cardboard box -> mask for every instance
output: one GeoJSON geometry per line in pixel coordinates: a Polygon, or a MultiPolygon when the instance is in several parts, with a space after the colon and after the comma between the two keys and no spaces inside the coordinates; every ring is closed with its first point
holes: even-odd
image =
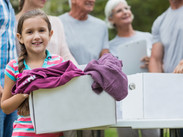
{"type": "Polygon", "coordinates": [[[118,118],[117,123],[118,124],[114,126],[121,127],[144,128],[178,128],[183,127],[183,108],[182,110],[183,102],[183,74],[163,73],[137,73],[139,74],[128,75],[128,83],[129,89],[128,96],[122,101],[118,102],[118,106],[117,111],[121,111],[121,118],[118,118]]]}
{"type": "Polygon", "coordinates": [[[115,101],[108,93],[104,92],[98,95],[91,89],[91,85],[93,82],[92,78],[88,75],[84,75],[86,76],[82,76],[74,78],[70,81],[64,85],[56,88],[50,89],[40,89],[35,91],[31,93],[29,100],[31,118],[33,122],[35,130],[37,134],[42,133],[49,133],[62,131],[73,130],[88,128],[98,127],[111,125],[116,123],[116,114],[115,101]]]}

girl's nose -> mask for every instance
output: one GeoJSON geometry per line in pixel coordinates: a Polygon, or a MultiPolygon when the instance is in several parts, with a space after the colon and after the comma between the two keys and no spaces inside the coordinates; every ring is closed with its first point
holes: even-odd
{"type": "Polygon", "coordinates": [[[39,32],[35,32],[34,37],[34,39],[40,39],[40,35],[39,32]]]}

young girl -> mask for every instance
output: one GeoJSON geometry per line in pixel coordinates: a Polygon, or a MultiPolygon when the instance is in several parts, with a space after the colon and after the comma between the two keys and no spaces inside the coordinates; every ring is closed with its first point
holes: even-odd
{"type": "MultiPolygon", "coordinates": [[[[70,60],[76,65],[78,64],[72,55],[68,47],[65,37],[63,25],[59,18],[55,16],[48,16],[52,27],[52,29],[54,32],[54,34],[52,36],[51,40],[50,40],[48,45],[47,48],[51,54],[55,54],[59,55],[65,59],[63,60],[70,60]]],[[[36,9],[42,9],[45,5],[47,1],[45,0],[19,0],[19,11],[16,17],[17,23],[19,19],[25,12],[36,9]]],[[[18,52],[20,47],[17,41],[16,45],[18,52]]]]}
{"type": "Polygon", "coordinates": [[[7,114],[11,113],[17,109],[18,109],[18,116],[19,114],[18,120],[14,122],[14,127],[12,136],[15,137],[23,136],[40,137],[56,137],[63,136],[63,133],[43,134],[36,135],[29,114],[28,98],[28,94],[20,94],[12,95],[11,92],[13,86],[18,78],[19,74],[23,72],[23,70],[28,70],[36,68],[45,67],[49,67],[57,64],[63,62],[63,59],[59,56],[54,56],[50,55],[49,51],[46,50],[47,45],[53,33],[51,29],[51,25],[48,18],[44,12],[40,10],[34,10],[27,12],[20,18],[17,29],[17,37],[21,45],[21,52],[19,58],[11,61],[8,64],[5,71],[5,80],[4,91],[2,96],[1,105],[2,110],[7,114]]]}

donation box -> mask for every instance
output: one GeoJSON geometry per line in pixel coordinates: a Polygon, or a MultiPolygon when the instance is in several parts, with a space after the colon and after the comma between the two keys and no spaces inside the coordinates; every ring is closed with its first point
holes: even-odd
{"type": "Polygon", "coordinates": [[[128,75],[128,96],[122,101],[118,102],[117,113],[118,111],[118,119],[117,126],[122,127],[128,126],[134,128],[159,128],[170,127],[174,128],[183,127],[183,74],[165,73],[136,73],[138,74],[128,75]]]}
{"type": "Polygon", "coordinates": [[[40,89],[32,92],[29,98],[29,102],[31,118],[33,122],[36,134],[58,132],[62,131],[73,130],[89,128],[99,128],[102,126],[108,126],[116,123],[116,115],[115,100],[108,93],[104,91],[100,94],[96,94],[91,87],[93,81],[90,75],[86,75],[84,76],[76,77],[64,85],[56,88],[48,89],[40,89]]]}

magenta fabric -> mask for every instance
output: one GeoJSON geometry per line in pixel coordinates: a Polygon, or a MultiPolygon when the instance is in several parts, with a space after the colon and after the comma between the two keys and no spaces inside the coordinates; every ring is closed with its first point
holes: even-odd
{"type": "Polygon", "coordinates": [[[73,78],[79,76],[84,75],[84,72],[76,67],[71,61],[67,61],[51,67],[45,68],[38,68],[30,70],[24,70],[22,74],[18,76],[20,76],[12,90],[12,94],[22,93],[29,94],[33,91],[39,89],[52,88],[57,87],[63,85],[69,81],[73,78]]]}
{"type": "Polygon", "coordinates": [[[89,62],[84,71],[86,74],[91,75],[94,81],[92,85],[92,89],[97,93],[99,94],[100,93],[104,90],[110,94],[115,100],[119,101],[123,99],[127,96],[128,92],[128,82],[126,74],[125,75],[122,71],[122,62],[123,61],[119,60],[111,54],[110,53],[106,53],[108,54],[104,54],[99,60],[93,60],[90,62],[89,62]]]}

